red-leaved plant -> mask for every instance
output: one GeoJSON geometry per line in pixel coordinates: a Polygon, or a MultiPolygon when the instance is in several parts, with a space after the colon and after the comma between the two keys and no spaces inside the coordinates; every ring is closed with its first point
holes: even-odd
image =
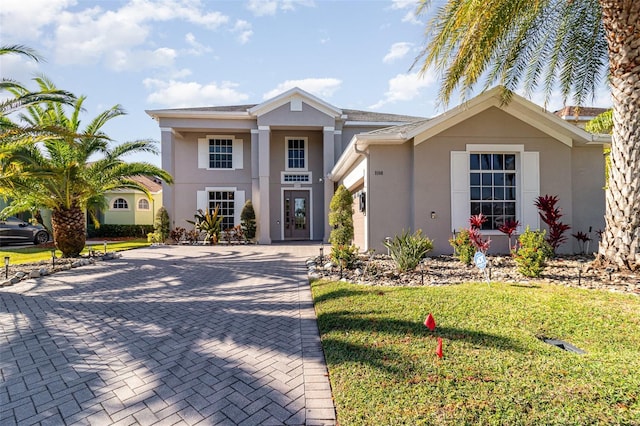
{"type": "Polygon", "coordinates": [[[587,243],[591,241],[591,239],[588,233],[585,233],[580,231],[574,234],[570,234],[577,240],[578,240],[581,252],[583,255],[588,249],[588,245],[587,243]],[[586,251],[585,248],[585,244],[586,246],[586,251]]]}
{"type": "Polygon", "coordinates": [[[477,215],[471,216],[469,220],[470,222],[469,237],[471,242],[476,248],[478,250],[486,254],[489,248],[491,241],[491,239],[483,240],[480,230],[482,224],[486,222],[487,218],[481,213],[477,215]]]}
{"type": "Polygon", "coordinates": [[[512,245],[512,236],[518,227],[520,226],[519,221],[515,220],[508,219],[497,229],[501,232],[507,235],[508,236],[509,246],[510,251],[513,246],[512,245]]]}
{"type": "Polygon", "coordinates": [[[560,208],[556,207],[558,200],[558,196],[545,195],[537,197],[535,204],[539,211],[539,215],[543,222],[547,224],[549,228],[549,233],[546,239],[551,246],[555,256],[556,249],[567,240],[567,237],[563,234],[572,227],[561,222],[560,219],[563,215],[563,214],[560,208]]]}

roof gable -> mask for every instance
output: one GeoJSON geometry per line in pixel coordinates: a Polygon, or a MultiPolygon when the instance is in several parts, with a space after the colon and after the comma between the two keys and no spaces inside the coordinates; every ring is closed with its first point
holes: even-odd
{"type": "Polygon", "coordinates": [[[272,111],[290,102],[292,110],[299,110],[303,102],[324,113],[334,118],[341,118],[343,114],[342,110],[329,104],[324,101],[297,87],[295,87],[279,95],[253,107],[248,109],[249,114],[260,116],[272,111]]]}

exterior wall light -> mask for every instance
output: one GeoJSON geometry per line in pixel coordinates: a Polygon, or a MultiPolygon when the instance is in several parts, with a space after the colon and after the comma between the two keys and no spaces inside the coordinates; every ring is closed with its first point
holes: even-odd
{"type": "Polygon", "coordinates": [[[436,219],[436,213],[435,211],[431,211],[430,215],[431,219],[436,219]]]}

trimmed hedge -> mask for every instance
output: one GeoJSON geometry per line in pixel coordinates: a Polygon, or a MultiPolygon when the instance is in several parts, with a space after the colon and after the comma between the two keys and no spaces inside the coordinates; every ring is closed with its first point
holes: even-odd
{"type": "Polygon", "coordinates": [[[155,231],[153,225],[127,225],[105,224],[101,224],[99,228],[96,229],[94,225],[90,224],[87,228],[88,238],[113,237],[132,237],[147,238],[147,234],[155,231]]]}

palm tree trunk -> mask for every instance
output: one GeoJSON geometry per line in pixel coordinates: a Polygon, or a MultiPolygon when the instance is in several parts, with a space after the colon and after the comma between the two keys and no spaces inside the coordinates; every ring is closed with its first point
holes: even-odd
{"type": "Polygon", "coordinates": [[[610,173],[606,196],[605,229],[599,249],[599,260],[604,264],[632,270],[640,270],[640,2],[636,0],[600,0],[609,51],[610,76],[613,104],[613,126],[610,173]]]}
{"type": "Polygon", "coordinates": [[[63,253],[63,257],[77,257],[84,248],[86,240],[85,217],[83,210],[77,207],[73,207],[70,209],[56,209],[52,211],[52,220],[53,234],[56,247],[63,253]]]}

